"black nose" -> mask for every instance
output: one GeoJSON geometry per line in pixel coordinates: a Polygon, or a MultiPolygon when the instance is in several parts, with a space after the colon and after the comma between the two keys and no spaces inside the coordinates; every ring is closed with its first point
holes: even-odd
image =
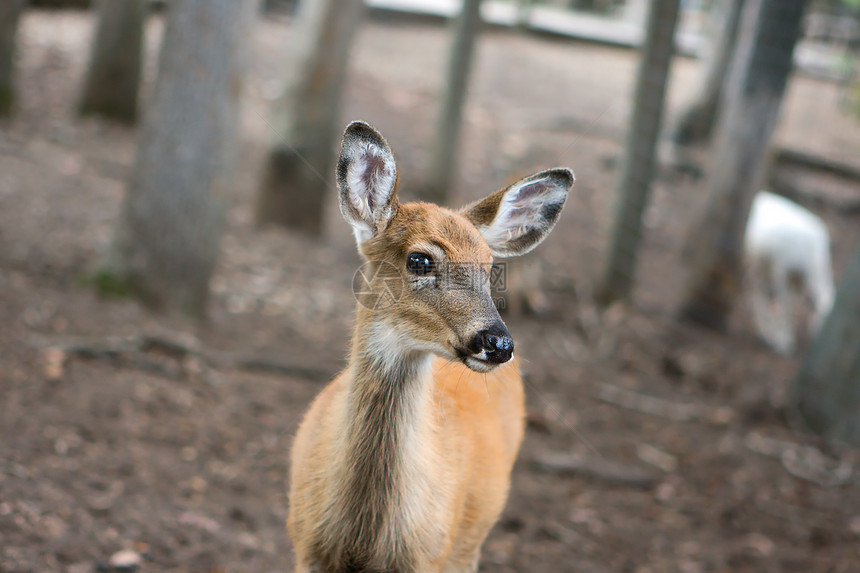
{"type": "Polygon", "coordinates": [[[499,364],[504,363],[510,360],[513,354],[514,348],[514,343],[506,327],[502,324],[495,324],[488,329],[478,332],[475,338],[475,345],[478,352],[484,351],[487,361],[499,364]]]}

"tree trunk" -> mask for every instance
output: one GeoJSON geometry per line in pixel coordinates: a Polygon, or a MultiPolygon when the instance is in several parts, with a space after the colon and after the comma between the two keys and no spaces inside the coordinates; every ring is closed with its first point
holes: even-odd
{"type": "Polygon", "coordinates": [[[146,11],[146,0],[101,0],[97,29],[91,46],[90,61],[78,108],[80,115],[101,115],[128,124],[136,123],[138,108],[138,94],[142,63],[143,29],[146,11]]]}
{"type": "Polygon", "coordinates": [[[832,311],[811,346],[803,361],[798,376],[794,382],[795,405],[802,419],[810,429],[829,439],[842,441],[860,447],[860,350],[860,244],[859,242],[841,280],[832,311]]]}
{"type": "Polygon", "coordinates": [[[64,9],[68,8],[75,9],[89,9],[92,3],[92,0],[30,0],[30,4],[34,7],[49,9],[64,9]]]}
{"type": "Polygon", "coordinates": [[[462,111],[467,90],[469,77],[473,59],[476,39],[481,21],[480,12],[481,0],[464,0],[460,15],[453,22],[453,41],[449,57],[444,96],[437,123],[434,142],[431,152],[430,170],[422,199],[439,204],[446,204],[457,167],[458,142],[462,118],[462,111]]]}
{"type": "Polygon", "coordinates": [[[253,0],[184,0],[170,4],[160,59],[159,73],[151,105],[146,114],[135,169],[132,175],[113,243],[103,267],[96,278],[102,290],[129,289],[151,306],[202,315],[208,298],[208,284],[217,259],[223,214],[222,195],[231,182],[229,170],[233,163],[237,125],[237,106],[240,95],[240,43],[250,18],[253,0]]]}
{"type": "Polygon", "coordinates": [[[743,236],[747,217],[754,193],[761,178],[763,159],[777,120],[784,91],[792,66],[792,53],[800,32],[801,19],[808,0],[746,0],[739,33],[739,41],[727,84],[711,183],[706,204],[688,239],[692,263],[684,297],[680,310],[680,318],[719,330],[724,329],[741,284],[743,236]]]}
{"type": "Polygon", "coordinates": [[[535,0],[514,0],[515,18],[515,27],[521,30],[524,30],[528,29],[530,20],[531,13],[535,0]]]}
{"type": "Polygon", "coordinates": [[[317,236],[322,233],[325,202],[332,187],[336,144],[339,138],[341,126],[339,111],[350,48],[364,8],[363,0],[305,0],[300,5],[295,27],[298,33],[290,65],[286,66],[290,73],[285,92],[277,104],[273,130],[278,138],[269,151],[256,207],[257,224],[277,224],[317,236]]]}
{"type": "Polygon", "coordinates": [[[632,288],[640,239],[642,214],[647,202],[653,175],[656,143],[662,120],[665,92],[674,46],[674,34],[679,8],[679,0],[652,0],[633,101],[633,114],[628,134],[623,166],[617,190],[617,205],[603,274],[599,281],[596,296],[598,302],[605,305],[629,297],[632,288]]]}
{"type": "Polygon", "coordinates": [[[5,117],[11,114],[15,100],[14,76],[15,68],[14,64],[16,48],[16,38],[19,18],[24,0],[4,0],[0,5],[0,117],[5,117]]]}
{"type": "Polygon", "coordinates": [[[676,145],[688,145],[709,140],[713,130],[723,90],[724,80],[728,72],[736,44],[738,28],[744,0],[717,0],[712,3],[708,17],[708,49],[704,57],[702,80],[693,99],[681,113],[671,136],[672,142],[676,145]]]}

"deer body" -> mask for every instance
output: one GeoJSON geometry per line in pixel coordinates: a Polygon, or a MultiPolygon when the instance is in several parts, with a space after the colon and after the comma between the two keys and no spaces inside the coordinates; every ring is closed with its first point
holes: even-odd
{"type": "MultiPolygon", "coordinates": [[[[291,497],[290,528],[297,548],[306,543],[318,561],[321,571],[473,571],[477,565],[478,549],[503,508],[507,496],[509,475],[523,434],[523,390],[518,374],[510,368],[494,378],[489,394],[479,375],[458,365],[447,366],[442,359],[434,359],[417,365],[417,376],[403,385],[402,392],[387,388],[387,396],[344,373],[330,385],[311,407],[304,424],[314,426],[313,437],[292,455],[303,460],[303,467],[294,474],[293,488],[304,491],[304,499],[291,497]],[[385,417],[368,415],[374,407],[387,411],[385,417]],[[341,440],[342,446],[326,451],[325,447],[341,440]]],[[[395,385],[403,380],[390,379],[395,385]]]]}
{"type": "Polygon", "coordinates": [[[360,251],[370,266],[369,290],[360,298],[348,367],[314,401],[300,426],[292,449],[289,530],[297,556],[297,572],[356,573],[471,572],[477,569],[481,545],[506,503],[511,470],[525,429],[523,385],[513,355],[513,343],[489,296],[489,267],[495,254],[508,256],[529,250],[547,234],[556,220],[574,178],[567,169],[540,173],[458,212],[425,203],[396,203],[396,167],[385,140],[368,125],[356,121],[347,128],[338,169],[342,213],[352,225],[360,251]]]}

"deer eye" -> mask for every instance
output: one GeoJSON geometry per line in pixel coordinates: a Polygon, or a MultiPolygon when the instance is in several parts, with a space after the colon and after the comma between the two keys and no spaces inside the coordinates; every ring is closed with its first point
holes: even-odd
{"type": "Polygon", "coordinates": [[[408,255],[406,267],[409,272],[416,275],[422,276],[430,274],[435,271],[435,265],[433,259],[427,254],[415,252],[408,255]]]}

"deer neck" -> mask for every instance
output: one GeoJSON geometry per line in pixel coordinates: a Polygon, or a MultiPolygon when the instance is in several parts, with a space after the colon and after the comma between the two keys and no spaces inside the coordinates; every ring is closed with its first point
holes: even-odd
{"type": "MultiPolygon", "coordinates": [[[[372,475],[396,478],[406,455],[409,441],[416,437],[416,433],[427,429],[427,405],[432,389],[431,353],[408,347],[390,324],[381,320],[370,322],[366,327],[357,329],[349,369],[349,385],[344,419],[348,448],[355,456],[357,472],[361,471],[364,464],[372,464],[372,475]]],[[[383,478],[387,488],[393,480],[383,478]]]]}
{"type": "Polygon", "coordinates": [[[341,417],[341,441],[338,447],[340,492],[339,498],[345,520],[353,530],[347,538],[355,540],[355,547],[373,547],[385,551],[380,545],[399,528],[408,526],[402,515],[412,513],[411,500],[420,499],[427,488],[426,477],[431,470],[432,456],[426,455],[427,444],[432,444],[433,423],[430,405],[432,393],[432,356],[429,352],[410,349],[398,335],[395,328],[383,320],[364,320],[359,316],[349,367],[349,379],[345,403],[341,417]]]}

